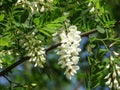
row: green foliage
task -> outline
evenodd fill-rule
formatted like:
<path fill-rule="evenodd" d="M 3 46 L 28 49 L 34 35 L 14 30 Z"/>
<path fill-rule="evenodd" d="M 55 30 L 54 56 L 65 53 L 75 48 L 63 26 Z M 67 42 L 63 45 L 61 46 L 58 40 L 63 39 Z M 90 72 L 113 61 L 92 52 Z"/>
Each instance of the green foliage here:
<path fill-rule="evenodd" d="M 32 48 L 40 47 L 44 47 L 46 51 L 46 49 L 54 44 L 52 40 L 52 34 L 56 32 L 61 30 L 62 28 L 66 28 L 66 21 L 70 19 L 70 25 L 76 25 L 78 30 L 83 34 L 80 35 L 89 38 L 89 40 L 82 48 L 81 54 L 87 52 L 88 54 L 84 60 L 84 55 L 80 57 L 80 61 L 79 64 L 81 68 L 76 76 L 76 82 L 80 82 L 80 79 L 84 79 L 81 85 L 85 86 L 87 90 L 94 90 L 98 86 L 105 86 L 105 81 L 104 77 L 114 70 L 115 64 L 120 65 L 120 60 L 119 62 L 120 56 L 120 39 L 119 41 L 120 36 L 119 32 L 120 28 L 120 11 L 119 13 L 120 1 L 118 0 L 112 0 L 108 1 L 104 0 L 53 0 L 53 2 L 49 2 L 47 0 L 43 3 L 37 1 L 39 0 L 25 0 L 29 2 L 17 3 L 17 0 L 0 0 L 0 65 L 3 64 L 3 69 L 0 70 L 1 71 L 7 67 L 11 65 L 22 57 L 25 57 L 30 50 L 25 48 L 28 47 L 23 47 L 26 41 L 30 45 L 28 46 L 33 46 L 29 43 L 32 39 L 34 44 L 38 41 L 42 41 L 41 45 L 37 45 Z M 71 83 L 64 76 L 62 71 L 57 63 L 58 57 L 52 50 L 46 54 L 47 62 L 44 69 L 40 69 L 39 67 L 34 68 L 31 63 L 27 62 L 20 66 L 21 70 L 20 71 L 18 67 L 11 71 L 13 72 L 6 75 L 8 77 L 13 81 L 18 82 L 17 84 L 13 83 L 8 80 L 9 83 L 5 86 L 0 85 L 0 89 L 7 90 L 9 87 L 6 88 L 7 85 L 9 85 L 12 90 L 37 90 L 41 89 L 42 90 L 46 90 L 46 86 L 50 90 L 66 90 L 63 88 Z M 110 64 L 111 64 L 110 59 L 111 56 L 113 56 L 115 60 L 113 62 L 111 66 L 114 65 L 108 69 L 105 67 Z M 83 59 L 87 64 L 84 71 L 82 64 Z M 41 11 L 42 6 L 44 6 L 43 11 Z M 114 54 L 114 52 L 118 53 L 119 55 Z M 38 5 L 38 9 L 36 5 L 36 1 Z M 117 78 L 119 79 L 119 74 Z M 51 48 L 55 49 L 56 47 Z M 114 78 L 111 79 L 114 80 Z M 33 7 L 33 12 L 32 10 Z"/>

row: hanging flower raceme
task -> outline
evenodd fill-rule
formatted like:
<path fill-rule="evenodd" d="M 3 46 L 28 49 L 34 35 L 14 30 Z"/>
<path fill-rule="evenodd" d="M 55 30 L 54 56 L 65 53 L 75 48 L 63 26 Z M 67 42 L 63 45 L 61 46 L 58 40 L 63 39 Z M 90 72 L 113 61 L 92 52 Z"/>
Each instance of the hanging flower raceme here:
<path fill-rule="evenodd" d="M 52 5 L 53 0 L 46 0 L 48 1 L 42 0 L 35 0 L 31 1 L 27 0 L 17 0 L 16 5 L 22 5 L 22 7 L 25 7 L 26 6 L 30 8 L 32 14 L 33 13 L 34 14 L 36 12 L 40 12 L 38 11 L 43 12 L 47 9 L 46 4 L 46 3 L 50 5 L 51 3 Z"/>
<path fill-rule="evenodd" d="M 110 67 L 113 67 L 113 71 L 107 74 L 109 75 L 105 76 L 105 78 L 103 79 L 108 80 L 104 83 L 108 86 L 109 86 L 110 89 L 119 90 L 120 90 L 120 85 L 118 76 L 119 78 L 120 74 L 120 66 L 114 62 L 116 60 L 112 57 L 114 56 L 110 56 L 110 64 L 109 64 L 105 67 L 108 69 L 110 69 Z M 113 52 L 115 56 L 117 55 L 118 57 L 119 54 L 115 52 Z"/>
<path fill-rule="evenodd" d="M 81 39 L 80 35 L 80 31 L 77 31 L 77 27 L 75 26 L 70 26 L 67 31 L 64 30 L 56 33 L 54 34 L 53 35 L 53 40 L 56 42 L 60 41 L 61 45 L 57 47 L 57 53 L 60 57 L 59 58 L 58 64 L 61 65 L 61 68 L 65 68 L 66 69 L 64 74 L 68 77 L 67 78 L 71 79 L 71 77 L 75 74 L 78 69 L 79 71 L 79 66 L 77 65 L 79 60 L 79 55 L 78 57 L 80 50 L 81 52 L 81 49 L 77 47 L 81 44 L 79 44 Z"/>
<path fill-rule="evenodd" d="M 25 42 L 24 41 L 23 48 L 25 48 L 26 51 L 28 51 L 27 56 L 30 56 L 31 57 L 29 61 L 32 62 L 36 63 L 34 65 L 35 67 L 38 66 L 42 68 L 43 68 L 43 65 L 46 61 L 45 54 L 45 50 L 42 46 L 41 48 L 41 41 L 37 40 L 34 38 L 33 38 L 32 34 L 31 36 L 27 36 L 26 39 L 29 41 Z"/>

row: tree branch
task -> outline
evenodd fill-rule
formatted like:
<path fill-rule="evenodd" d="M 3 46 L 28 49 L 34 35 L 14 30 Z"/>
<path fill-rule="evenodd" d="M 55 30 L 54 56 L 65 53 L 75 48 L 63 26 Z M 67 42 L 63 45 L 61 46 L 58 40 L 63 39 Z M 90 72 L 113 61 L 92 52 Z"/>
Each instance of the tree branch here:
<path fill-rule="evenodd" d="M 30 59 L 30 57 L 21 57 L 20 60 L 17 61 L 11 65 L 7 67 L 7 68 L 0 72 L 0 76 L 6 76 L 4 75 L 8 74 L 8 72 L 9 72 L 14 68 L 20 64 Z M 87 32 L 83 33 L 80 34 L 81 37 L 90 35 L 90 34 L 98 32 L 97 29 L 93 29 Z M 59 43 L 57 44 L 52 46 L 46 49 L 46 53 L 51 50 L 61 45 L 61 43 Z"/>
<path fill-rule="evenodd" d="M 87 32 L 83 33 L 80 34 L 81 37 L 88 36 L 91 34 L 98 32 L 97 29 L 93 29 Z"/>
<path fill-rule="evenodd" d="M 11 65 L 12 66 L 8 66 L 7 68 L 0 72 L 0 76 L 6 76 L 4 75 L 8 74 L 8 72 L 10 72 L 13 68 L 26 61 L 30 59 L 30 57 L 21 57 L 20 60 L 19 60 Z"/>

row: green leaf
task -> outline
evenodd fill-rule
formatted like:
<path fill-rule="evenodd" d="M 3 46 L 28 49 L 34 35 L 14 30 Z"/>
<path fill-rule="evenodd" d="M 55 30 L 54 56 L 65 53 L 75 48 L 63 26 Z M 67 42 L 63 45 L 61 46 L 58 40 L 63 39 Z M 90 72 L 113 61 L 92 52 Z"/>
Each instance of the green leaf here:
<path fill-rule="evenodd" d="M 7 37 L 3 37 L 5 38 L 0 38 L 0 46 L 9 46 L 9 41 L 11 40 Z"/>
<path fill-rule="evenodd" d="M 1 14 L 0 17 L 0 21 L 3 21 L 5 16 L 3 15 L 5 14 Z"/>
<path fill-rule="evenodd" d="M 39 18 L 36 18 L 32 21 L 36 24 L 34 25 L 39 25 L 40 21 Z"/>
<path fill-rule="evenodd" d="M 50 34 L 44 30 L 42 29 L 38 30 L 45 35 L 49 37 L 50 37 Z"/>
<path fill-rule="evenodd" d="M 101 33 L 105 33 L 105 31 L 101 26 L 97 26 L 97 31 Z"/>
<path fill-rule="evenodd" d="M 64 16 L 60 17 L 54 20 L 52 23 L 59 23 L 64 21 L 67 17 L 68 16 Z"/>
<path fill-rule="evenodd" d="M 52 34 L 61 27 L 63 26 L 62 22 L 66 19 L 67 16 L 64 16 L 60 17 L 56 19 L 55 20 L 48 23 L 42 28 L 39 28 L 39 31 L 45 35 L 49 37 L 52 35 L 50 34 Z M 35 20 L 34 18 L 34 22 L 37 26 L 40 22 L 38 18 L 37 17 Z"/>

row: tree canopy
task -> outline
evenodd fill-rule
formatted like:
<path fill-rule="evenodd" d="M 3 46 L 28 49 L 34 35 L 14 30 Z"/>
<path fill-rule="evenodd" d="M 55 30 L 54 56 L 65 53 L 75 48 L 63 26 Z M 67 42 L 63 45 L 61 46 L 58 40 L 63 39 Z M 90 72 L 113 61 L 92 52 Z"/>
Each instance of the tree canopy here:
<path fill-rule="evenodd" d="M 120 1 L 118 0 L 112 0 L 108 1 L 104 0 L 0 0 L 0 90 L 120 90 L 120 29 L 120 11 L 119 13 Z"/>

